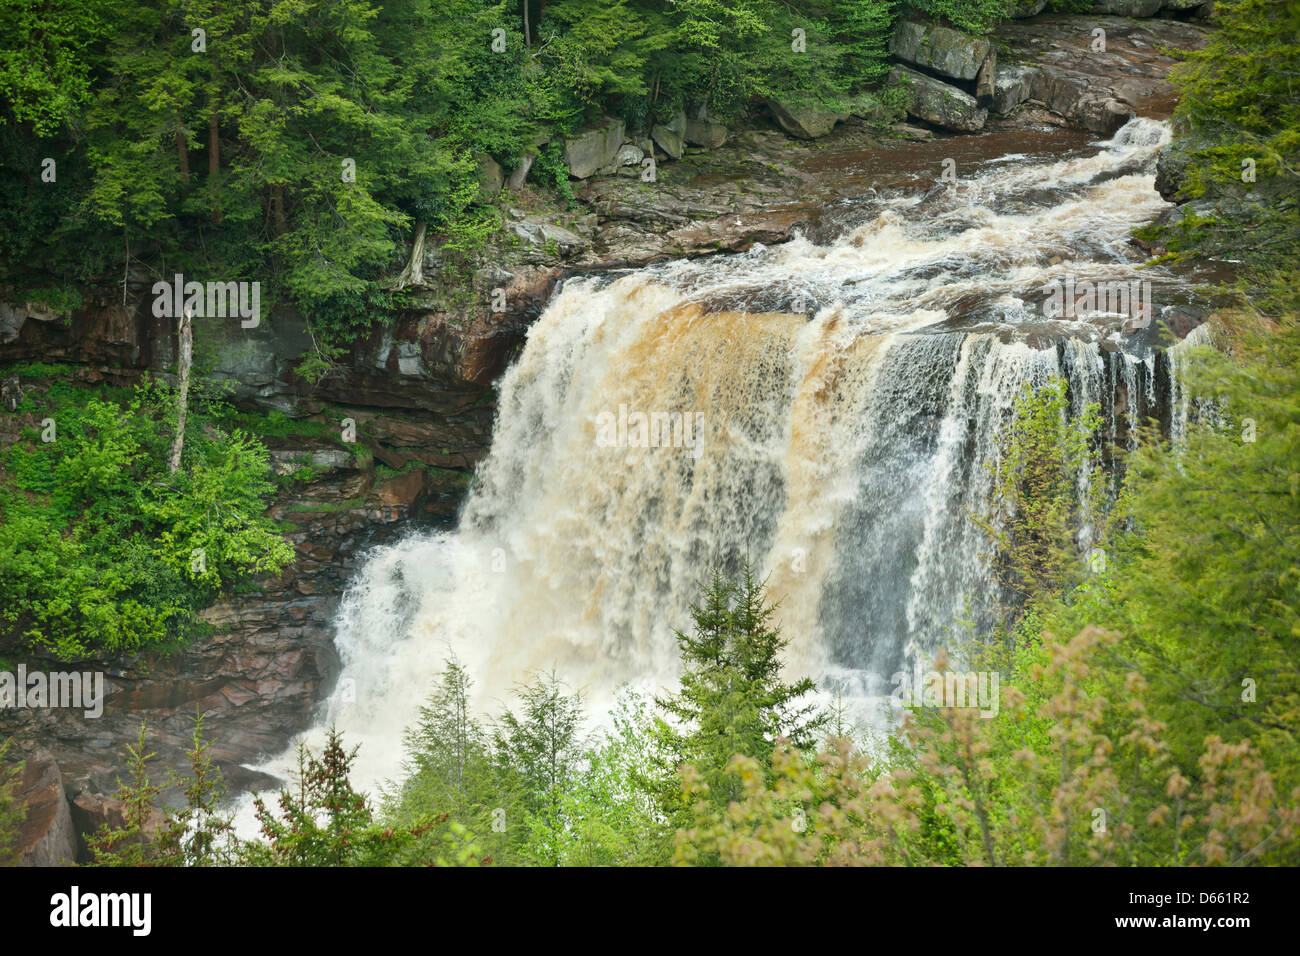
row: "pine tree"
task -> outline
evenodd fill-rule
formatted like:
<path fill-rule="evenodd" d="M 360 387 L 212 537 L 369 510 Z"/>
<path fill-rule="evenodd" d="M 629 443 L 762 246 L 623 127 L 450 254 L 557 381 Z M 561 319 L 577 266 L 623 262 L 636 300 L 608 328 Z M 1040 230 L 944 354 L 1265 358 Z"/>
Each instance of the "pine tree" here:
<path fill-rule="evenodd" d="M 681 765 L 691 765 L 707 785 L 712 802 L 724 806 L 742 795 L 741 779 L 727 767 L 736 754 L 758 759 L 765 772 L 770 772 L 773 747 L 778 738 L 785 738 L 798 750 L 811 749 L 830 718 L 812 702 L 800 703 L 815 687 L 808 676 L 788 684 L 781 679 L 781 653 L 789 643 L 771 619 L 776 608 L 765 603 L 763 584 L 756 579 L 752 566 L 746 563 L 735 580 L 715 570 L 699 604 L 692 607 L 693 634 L 677 633 L 683 668 L 679 693 L 655 700 L 668 719 L 657 722 L 657 735 L 673 776 L 665 780 L 662 795 L 665 811 L 674 817 L 685 808 L 675 772 Z"/>
<path fill-rule="evenodd" d="M 565 825 L 563 809 L 564 798 L 577 773 L 585 742 L 580 733 L 582 721 L 582 700 L 579 694 L 565 694 L 563 684 L 552 671 L 520 690 L 521 709 L 519 717 L 507 710 L 500 719 L 494 735 L 494 757 L 502 778 L 517 795 L 529 839 L 524 852 L 546 865 L 555 866 L 560 864 L 560 834 Z"/>

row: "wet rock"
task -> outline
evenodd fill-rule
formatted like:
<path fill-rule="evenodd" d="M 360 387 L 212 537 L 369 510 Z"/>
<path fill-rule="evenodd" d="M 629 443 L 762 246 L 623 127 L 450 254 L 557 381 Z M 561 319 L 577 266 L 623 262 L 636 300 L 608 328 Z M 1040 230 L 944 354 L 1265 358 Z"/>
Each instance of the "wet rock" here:
<path fill-rule="evenodd" d="M 851 97 L 847 102 L 850 115 L 874 125 L 886 124 L 894 117 L 890 110 L 883 105 L 876 96 L 868 92 L 863 92 Z"/>
<path fill-rule="evenodd" d="M 974 98 L 965 92 L 933 78 L 902 66 L 895 66 L 891 74 L 891 82 L 907 84 L 910 95 L 907 110 L 909 115 L 941 127 L 958 131 L 972 132 L 982 128 L 987 117 L 987 110 L 979 106 Z"/>
<path fill-rule="evenodd" d="M 977 103 L 984 108 L 992 104 L 995 92 L 995 81 L 996 59 L 992 55 L 986 59 L 981 67 L 976 79 L 975 96 Z"/>
<path fill-rule="evenodd" d="M 890 42 L 890 52 L 906 62 L 959 80 L 974 80 L 993 51 L 989 40 L 935 24 L 912 20 L 902 20 L 897 26 Z"/>
<path fill-rule="evenodd" d="M 798 105 L 790 102 L 768 99 L 767 105 L 776 121 L 787 134 L 802 139 L 813 139 L 822 137 L 830 133 L 837 123 L 848 119 L 849 114 L 832 111 L 813 105 Z"/>
<path fill-rule="evenodd" d="M 621 120 L 609 119 L 601 127 L 585 131 L 565 140 L 565 161 L 573 178 L 586 179 L 613 162 L 624 140 L 624 125 Z"/>
<path fill-rule="evenodd" d="M 1204 27 L 1172 20 L 1139 21 L 1113 16 L 1044 15 L 1028 20 L 1006 22 L 997 27 L 994 37 L 1002 50 L 994 79 L 994 111 L 1017 114 L 1029 126 L 1042 121 L 1037 111 L 1046 110 L 1061 124 L 1104 135 L 1112 133 L 1134 115 L 1165 117 L 1171 114 L 1177 95 L 1167 76 L 1175 61 L 1162 48 L 1197 49 L 1204 45 L 1206 34 Z M 1092 31 L 1098 27 L 1105 31 L 1106 50 L 1094 52 Z"/>
<path fill-rule="evenodd" d="M 655 125 L 651 131 L 651 137 L 656 145 L 669 157 L 673 159 L 680 159 L 684 152 L 686 143 L 683 134 L 665 125 Z M 685 120 L 683 116 L 682 122 L 683 132 L 685 127 Z"/>
<path fill-rule="evenodd" d="M 992 110 L 1003 115 L 1010 112 L 1018 105 L 1028 99 L 1032 88 L 1033 71 L 1028 68 L 1012 64 L 998 63 L 994 73 Z"/>
<path fill-rule="evenodd" d="M 1156 163 L 1155 188 L 1165 201 L 1177 203 L 1185 201 L 1178 196 L 1186 182 L 1186 169 L 1189 157 L 1185 142 L 1176 138 L 1170 145 L 1161 150 Z"/>

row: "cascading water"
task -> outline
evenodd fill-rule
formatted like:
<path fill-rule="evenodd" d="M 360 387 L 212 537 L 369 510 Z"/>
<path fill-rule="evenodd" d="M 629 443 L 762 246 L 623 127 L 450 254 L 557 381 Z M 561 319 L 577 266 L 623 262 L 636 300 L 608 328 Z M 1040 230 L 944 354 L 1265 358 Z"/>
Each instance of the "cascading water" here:
<path fill-rule="evenodd" d="M 367 787 L 397 772 L 402 737 L 446 658 L 454 654 L 470 668 L 480 709 L 493 710 L 530 671 L 553 669 L 600 713 L 620 681 L 656 690 L 671 685 L 678 669 L 674 629 L 689 627 L 688 608 L 709 568 L 749 559 L 760 567 L 791 645 L 790 667 L 857 695 L 881 694 L 909 657 L 960 639 L 959 622 L 985 620 L 991 593 L 985 542 L 968 516 L 982 508 L 1017 392 L 1064 375 L 1074 403 L 1098 402 L 1113 435 L 1131 442 L 1133 426 L 1169 403 L 1168 361 L 1125 331 L 1129 316 L 1096 314 L 1046 319 L 1038 305 L 1049 282 L 1075 276 L 1096 280 L 1151 280 L 1157 304 L 1175 280 L 1135 269 L 1128 234 L 1166 206 L 1153 188 L 1152 160 L 1168 136 L 1163 124 L 1132 120 L 1113 140 L 1059 156 L 1007 156 L 927 192 L 874 195 L 829 245 L 798 238 L 779 247 L 569 281 L 531 330 L 522 355 L 501 381 L 494 441 L 453 533 L 419 534 L 373 553 L 342 601 L 336 632 L 345 672 L 320 725 L 336 724 L 361 751 L 355 781 Z"/>

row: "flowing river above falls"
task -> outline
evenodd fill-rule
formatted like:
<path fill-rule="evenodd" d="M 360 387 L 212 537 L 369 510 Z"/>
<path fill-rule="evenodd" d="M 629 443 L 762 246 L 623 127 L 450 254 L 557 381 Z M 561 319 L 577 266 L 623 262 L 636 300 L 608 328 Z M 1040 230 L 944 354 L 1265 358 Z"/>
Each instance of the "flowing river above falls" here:
<path fill-rule="evenodd" d="M 1124 444 L 1149 416 L 1177 435 L 1188 406 L 1169 376 L 1178 351 L 1156 348 L 1155 326 L 1190 296 L 1187 280 L 1157 268 L 1141 270 L 1129 233 L 1167 208 L 1153 187 L 1154 156 L 1169 134 L 1161 122 L 1135 118 L 1111 140 L 963 162 L 952 181 L 925 188 L 876 187 L 828 212 L 808 234 L 779 246 L 568 280 L 529 332 L 525 348 L 501 381 L 494 439 L 453 532 L 416 534 L 372 553 L 343 598 L 335 626 L 344 673 L 307 741 L 317 747 L 331 722 L 361 749 L 353 782 L 366 789 L 399 772 L 403 736 L 449 655 L 469 667 L 477 710 L 494 714 L 529 673 L 551 669 L 601 715 L 621 682 L 652 692 L 672 686 L 677 674 L 676 630 L 690 627 L 689 608 L 711 566 L 751 560 L 766 579 L 786 636 L 790 669 L 864 702 L 890 691 L 890 676 L 987 621 L 992 589 L 986 542 L 968 516 L 981 510 L 1017 393 L 1059 375 L 1068 379 L 1073 404 L 1099 402 L 1110 438 Z M 1086 313 L 1050 318 L 1041 307 L 1053 282 L 1149 283 L 1152 326 L 1134 333 L 1134 315 Z M 283 776 L 292 764 L 291 751 L 260 768 Z"/>

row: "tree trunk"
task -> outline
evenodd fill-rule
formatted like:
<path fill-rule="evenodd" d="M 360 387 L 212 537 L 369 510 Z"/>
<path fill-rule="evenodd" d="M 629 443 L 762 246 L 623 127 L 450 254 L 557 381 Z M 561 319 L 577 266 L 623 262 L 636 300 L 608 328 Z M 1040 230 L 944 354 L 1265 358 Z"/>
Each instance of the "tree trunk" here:
<path fill-rule="evenodd" d="M 427 226 L 422 219 L 417 224 L 412 246 L 411 256 L 407 264 L 392 286 L 395 289 L 401 289 L 409 285 L 424 285 L 424 279 L 422 271 L 424 254 L 425 239 Z"/>
<path fill-rule="evenodd" d="M 531 49 L 530 27 L 529 12 L 530 0 L 522 0 L 524 34 L 526 49 Z"/>
<path fill-rule="evenodd" d="M 219 118 L 216 98 L 214 97 L 209 116 L 209 186 L 213 200 L 213 221 L 219 224 L 222 218 L 217 178 L 220 168 L 219 135 Z"/>
<path fill-rule="evenodd" d="M 278 185 L 274 187 L 273 196 L 273 204 L 275 223 L 276 235 L 283 235 L 287 230 L 287 226 L 284 203 L 284 197 L 283 186 Z"/>
<path fill-rule="evenodd" d="M 169 474 L 175 474 L 180 467 L 187 413 L 189 380 L 192 362 L 193 340 L 191 312 L 186 309 L 178 320 L 178 370 L 177 421 L 176 430 L 170 450 L 168 462 Z"/>

